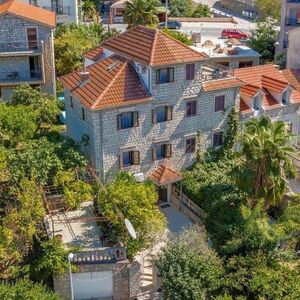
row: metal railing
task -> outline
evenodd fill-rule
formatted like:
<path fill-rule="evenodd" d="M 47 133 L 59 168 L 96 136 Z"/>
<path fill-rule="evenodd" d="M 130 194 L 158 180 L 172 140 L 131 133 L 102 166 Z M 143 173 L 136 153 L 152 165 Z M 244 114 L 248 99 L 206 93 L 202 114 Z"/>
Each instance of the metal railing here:
<path fill-rule="evenodd" d="M 14 83 L 18 82 L 22 82 L 38 81 L 43 79 L 42 73 L 40 72 L 32 72 L 27 75 L 21 74 L 17 71 L 11 71 L 13 72 L 8 72 L 0 73 L 0 83 L 7 83 L 14 82 Z"/>
<path fill-rule="evenodd" d="M 7 52 L 13 52 L 32 51 L 40 51 L 42 48 L 42 43 L 36 42 L 29 44 L 22 42 L 0 42 L 0 53 Z"/>
<path fill-rule="evenodd" d="M 43 8 L 47 10 L 49 10 L 56 13 L 56 15 L 66 15 L 70 16 L 70 6 L 62 7 L 58 8 L 45 6 Z"/>
<path fill-rule="evenodd" d="M 74 257 L 73 261 L 77 264 L 85 264 L 106 263 L 115 263 L 119 261 L 126 260 L 127 258 L 126 252 L 126 248 L 122 247 L 113 247 L 111 248 L 107 248 L 99 250 L 93 250 L 81 251 L 77 253 L 74 253 Z"/>

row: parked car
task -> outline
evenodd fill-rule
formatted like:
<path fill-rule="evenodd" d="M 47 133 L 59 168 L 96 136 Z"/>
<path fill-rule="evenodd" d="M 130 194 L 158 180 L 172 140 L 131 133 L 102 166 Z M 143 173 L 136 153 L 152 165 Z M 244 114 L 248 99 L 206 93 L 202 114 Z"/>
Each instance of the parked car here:
<path fill-rule="evenodd" d="M 222 31 L 221 36 L 223 38 L 231 38 L 244 39 L 248 39 L 250 35 L 247 33 L 240 30 L 234 29 L 226 29 Z"/>
<path fill-rule="evenodd" d="M 181 22 L 177 21 L 167 21 L 167 28 L 170 29 L 180 29 L 182 25 Z M 166 27 L 166 22 L 162 22 L 160 23 L 159 24 L 159 28 L 161 28 L 161 29 Z"/>

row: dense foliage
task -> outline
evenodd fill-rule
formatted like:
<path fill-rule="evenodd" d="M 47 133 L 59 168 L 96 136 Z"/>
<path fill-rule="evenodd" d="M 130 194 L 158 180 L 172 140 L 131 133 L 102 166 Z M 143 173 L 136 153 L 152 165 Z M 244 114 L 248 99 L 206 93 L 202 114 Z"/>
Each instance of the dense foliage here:
<path fill-rule="evenodd" d="M 268 18 L 263 22 L 257 22 L 257 26 L 256 27 L 251 33 L 249 43 L 250 41 L 250 47 L 262 55 L 261 59 L 266 62 L 275 60 L 274 59 L 275 49 L 275 43 L 277 42 L 278 36 L 278 32 L 276 28 L 276 20 L 269 18 Z"/>
<path fill-rule="evenodd" d="M 165 224 L 164 216 L 159 210 L 156 204 L 158 196 L 156 192 L 155 187 L 151 182 L 145 182 L 141 184 L 137 183 L 133 176 L 125 173 L 119 173 L 113 181 L 106 184 L 105 187 L 100 187 L 99 196 L 99 203 L 105 216 L 109 218 L 113 225 L 116 233 L 116 240 L 123 240 L 127 245 L 128 255 L 132 257 L 139 251 L 144 249 L 149 246 L 156 236 L 158 234 L 164 230 Z M 127 218 L 133 225 L 137 234 L 137 238 L 135 241 L 129 236 L 127 231 L 124 227 L 124 218 Z"/>
<path fill-rule="evenodd" d="M 89 50 L 96 47 L 103 41 L 108 38 L 119 33 L 113 30 L 109 32 L 105 30 L 102 24 L 93 23 L 89 25 L 82 25 L 68 24 L 60 25 L 57 29 L 55 33 L 55 61 L 56 69 L 57 73 L 61 76 L 76 70 L 80 69 L 83 65 L 83 59 L 82 55 Z"/>
<path fill-rule="evenodd" d="M 192 15 L 193 11 L 193 2 L 190 0 L 170 0 L 170 15 L 173 17 L 188 17 Z"/>
<path fill-rule="evenodd" d="M 279 23 L 281 18 L 281 9 L 282 1 L 280 0 L 256 0 L 256 5 L 259 11 L 260 19 L 260 20 L 264 21 L 269 17 L 273 18 L 274 19 Z"/>
<path fill-rule="evenodd" d="M 171 37 L 183 43 L 188 46 L 194 45 L 193 44 L 193 43 L 189 36 L 185 33 L 178 31 L 170 30 L 166 28 L 164 28 L 163 31 L 165 33 Z"/>
<path fill-rule="evenodd" d="M 212 15 L 211 10 L 210 12 L 210 8 L 209 6 L 205 4 L 199 3 L 195 9 L 192 14 L 192 17 L 198 18 L 205 17 L 211 17 Z"/>

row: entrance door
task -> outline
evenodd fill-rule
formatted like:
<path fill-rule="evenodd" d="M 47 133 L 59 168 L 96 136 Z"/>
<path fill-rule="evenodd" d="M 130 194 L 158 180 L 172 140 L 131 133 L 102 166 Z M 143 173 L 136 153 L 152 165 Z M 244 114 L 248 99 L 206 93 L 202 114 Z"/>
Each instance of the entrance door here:
<path fill-rule="evenodd" d="M 29 66 L 30 74 L 30 78 L 35 78 L 39 77 L 40 73 L 39 75 L 38 68 L 38 57 L 36 56 L 31 56 L 33 57 L 29 57 Z"/>
<path fill-rule="evenodd" d="M 92 299 L 109 298 L 113 296 L 113 275 L 112 271 L 104 271 L 102 272 L 94 272 L 74 273 L 72 274 L 74 291 L 74 300 Z"/>
<path fill-rule="evenodd" d="M 158 190 L 159 198 L 159 202 L 167 202 L 168 200 L 168 195 L 167 188 L 165 187 L 159 187 Z"/>

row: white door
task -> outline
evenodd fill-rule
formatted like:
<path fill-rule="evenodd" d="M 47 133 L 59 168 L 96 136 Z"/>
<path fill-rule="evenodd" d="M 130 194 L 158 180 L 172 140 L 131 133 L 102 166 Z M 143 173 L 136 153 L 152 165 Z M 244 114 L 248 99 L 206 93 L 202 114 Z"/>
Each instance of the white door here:
<path fill-rule="evenodd" d="M 113 282 L 112 271 L 104 271 L 102 272 L 96 272 L 74 273 L 72 275 L 73 282 L 74 296 L 75 300 L 90 299 L 96 298 L 97 299 L 103 297 L 113 297 Z"/>

